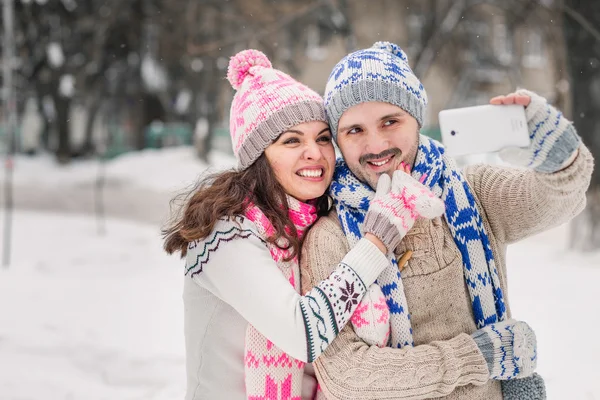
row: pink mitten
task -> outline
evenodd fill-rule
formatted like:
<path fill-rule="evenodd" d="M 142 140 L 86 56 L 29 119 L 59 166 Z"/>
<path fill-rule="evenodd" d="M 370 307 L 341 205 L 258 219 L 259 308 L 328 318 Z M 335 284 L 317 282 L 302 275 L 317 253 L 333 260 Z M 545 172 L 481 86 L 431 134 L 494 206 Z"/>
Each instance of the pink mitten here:
<path fill-rule="evenodd" d="M 365 233 L 371 233 L 380 239 L 386 246 L 391 253 L 397 246 L 401 240 L 412 227 L 418 217 L 430 219 L 440 216 L 445 212 L 445 206 L 441 199 L 437 198 L 428 188 L 403 171 L 398 170 L 394 172 L 392 179 L 386 174 L 380 175 L 375 195 L 367 212 L 363 227 Z"/>
<path fill-rule="evenodd" d="M 352 325 L 357 335 L 365 342 L 370 345 L 375 345 L 379 347 L 385 347 L 388 341 L 390 332 L 390 325 L 389 310 L 382 291 L 380 287 L 376 284 L 369 285 L 369 287 L 360 304 L 359 304 L 351 318 Z"/>

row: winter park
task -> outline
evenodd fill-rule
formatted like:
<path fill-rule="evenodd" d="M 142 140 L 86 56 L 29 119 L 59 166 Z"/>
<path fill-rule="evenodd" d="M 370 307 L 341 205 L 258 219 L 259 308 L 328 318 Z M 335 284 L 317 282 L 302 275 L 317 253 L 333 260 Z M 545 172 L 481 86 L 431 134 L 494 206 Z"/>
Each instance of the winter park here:
<path fill-rule="evenodd" d="M 551 399 L 600 400 L 600 295 L 600 175 L 595 165 L 600 155 L 600 3 L 590 0 L 370 0 L 185 0 L 2 0 L 0 104 L 0 400 L 201 399 Z"/>

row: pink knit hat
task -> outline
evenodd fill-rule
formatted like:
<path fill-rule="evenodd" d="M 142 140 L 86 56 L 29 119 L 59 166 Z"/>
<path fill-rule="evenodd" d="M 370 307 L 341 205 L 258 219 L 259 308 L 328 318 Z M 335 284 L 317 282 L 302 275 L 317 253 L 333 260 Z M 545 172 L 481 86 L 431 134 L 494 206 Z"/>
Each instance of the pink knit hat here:
<path fill-rule="evenodd" d="M 230 131 L 232 138 L 233 150 L 241 170 L 249 167 L 279 135 L 289 128 L 304 122 L 317 121 L 326 121 L 322 97 L 311 89 L 295 80 L 286 74 L 273 68 L 267 57 L 261 51 L 250 49 L 240 52 L 231 58 L 228 69 L 227 77 L 232 86 L 237 92 L 233 98 L 230 115 Z"/>

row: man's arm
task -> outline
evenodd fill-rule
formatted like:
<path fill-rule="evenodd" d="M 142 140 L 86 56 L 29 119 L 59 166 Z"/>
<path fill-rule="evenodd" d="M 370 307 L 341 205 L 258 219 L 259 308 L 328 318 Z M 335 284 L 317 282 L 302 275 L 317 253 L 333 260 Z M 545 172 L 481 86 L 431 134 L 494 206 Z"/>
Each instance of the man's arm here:
<path fill-rule="evenodd" d="M 188 249 L 186 267 L 189 276 L 199 285 L 205 288 L 232 307 L 262 334 L 286 353 L 303 362 L 311 362 L 320 355 L 350 318 L 367 289 L 389 262 L 385 255 L 368 240 L 361 240 L 331 272 L 326 279 L 311 287 L 305 296 L 300 296 L 281 272 L 264 242 L 256 232 L 255 225 L 247 219 L 238 224 L 234 221 L 219 221 L 207 238 L 193 242 Z M 355 300 L 346 299 L 351 294 Z M 353 289 L 348 296 L 348 287 Z"/>
<path fill-rule="evenodd" d="M 512 165 L 525 167 L 525 169 L 478 165 L 466 168 L 465 174 L 477 197 L 496 237 L 500 242 L 509 243 L 517 241 L 568 221 L 582 211 L 586 203 L 585 193 L 589 185 L 593 168 L 593 159 L 589 151 L 582 143 L 572 123 L 542 97 L 532 92 L 523 89 L 505 96 L 498 96 L 490 100 L 491 105 L 516 104 L 524 105 L 532 144 L 525 148 L 508 148 L 501 151 L 500 156 Z"/>
<path fill-rule="evenodd" d="M 593 157 L 585 145 L 581 144 L 575 160 L 564 169 L 554 173 L 543 173 L 530 169 L 485 165 L 473 165 L 465 169 L 466 178 L 480 202 L 494 234 L 500 242 L 512 243 L 569 221 L 584 209 L 586 202 L 585 193 L 589 185 L 593 168 Z"/>
<path fill-rule="evenodd" d="M 452 339 L 404 349 L 382 348 L 368 345 L 357 336 L 351 326 L 346 326 L 332 343 L 314 364 L 319 382 L 328 399 L 422 399 L 439 397 L 450 394 L 456 387 L 469 384 L 482 385 L 489 381 L 489 371 L 485 360 L 471 336 L 467 334 L 461 334 Z M 331 219 L 322 219 L 309 231 L 303 246 L 301 261 L 301 268 L 303 288 L 309 288 L 329 274 L 331 270 L 343 257 L 349 249 L 340 227 Z"/>

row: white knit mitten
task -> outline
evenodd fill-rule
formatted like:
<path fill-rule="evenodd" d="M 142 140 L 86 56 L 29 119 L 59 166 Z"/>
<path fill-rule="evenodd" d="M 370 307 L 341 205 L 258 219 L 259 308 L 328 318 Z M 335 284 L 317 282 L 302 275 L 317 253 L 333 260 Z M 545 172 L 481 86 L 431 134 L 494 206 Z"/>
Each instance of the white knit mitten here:
<path fill-rule="evenodd" d="M 532 375 L 537 365 L 537 345 L 535 333 L 525 322 L 513 320 L 513 319 L 489 325 L 474 332 L 472 336 L 487 362 L 491 379 L 498 380 L 508 380 L 518 378 L 523 378 Z"/>
<path fill-rule="evenodd" d="M 501 150 L 499 154 L 503 160 L 517 166 L 529 167 L 544 173 L 552 173 L 564 168 L 573 157 L 581 144 L 581 140 L 571 122 L 564 117 L 562 113 L 548 103 L 546 99 L 530 91 L 522 89 L 515 93 L 531 97 L 531 103 L 525 108 L 531 142 L 529 146 L 525 148 L 512 147 Z"/>
<path fill-rule="evenodd" d="M 352 325 L 357 335 L 367 344 L 382 347 L 386 346 L 389 338 L 390 330 L 390 322 L 389 309 L 386 303 L 385 297 L 379 285 L 372 283 L 351 318 Z"/>
<path fill-rule="evenodd" d="M 388 251 L 393 251 L 402 239 L 411 228 L 419 216 L 431 219 L 442 215 L 445 209 L 444 203 L 438 198 L 425 186 L 405 172 L 399 170 L 394 172 L 392 180 L 387 174 L 380 175 L 375 196 L 371 202 L 363 225 L 365 233 L 371 233 L 376 236 L 385 244 Z"/>

